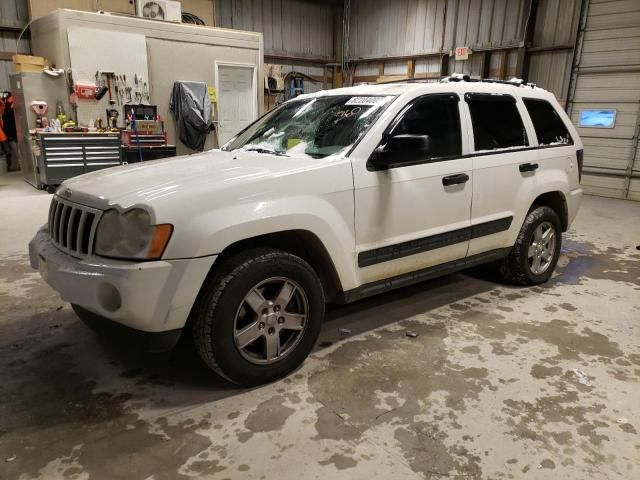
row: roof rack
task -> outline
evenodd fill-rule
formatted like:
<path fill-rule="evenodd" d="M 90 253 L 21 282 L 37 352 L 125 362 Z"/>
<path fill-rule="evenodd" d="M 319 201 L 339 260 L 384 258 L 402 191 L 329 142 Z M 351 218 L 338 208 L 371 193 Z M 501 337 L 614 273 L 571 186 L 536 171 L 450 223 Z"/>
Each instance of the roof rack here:
<path fill-rule="evenodd" d="M 386 84 L 407 83 L 434 83 L 434 80 L 438 79 L 416 78 L 408 78 L 406 79 L 390 80 L 382 82 L 367 82 L 364 84 L 371 85 L 382 85 Z"/>
<path fill-rule="evenodd" d="M 535 88 L 537 85 L 533 83 L 525 83 L 523 79 L 513 77 L 507 80 L 493 79 L 477 79 L 473 78 L 466 74 L 459 74 L 455 73 L 451 75 L 440 80 L 440 82 L 476 82 L 489 83 L 504 84 L 514 86 L 525 86 Z"/>
<path fill-rule="evenodd" d="M 488 79 L 473 78 L 466 74 L 453 73 L 449 76 L 440 79 L 439 83 L 456 82 L 472 82 L 489 83 L 502 84 L 514 86 L 521 86 L 533 88 L 537 87 L 537 85 L 533 83 L 525 83 L 523 79 L 513 77 L 507 80 L 495 79 L 490 78 Z M 406 79 L 391 80 L 382 82 L 365 82 L 366 85 L 379 85 L 390 84 L 413 83 L 433 83 L 435 79 L 419 78 L 408 78 Z"/>

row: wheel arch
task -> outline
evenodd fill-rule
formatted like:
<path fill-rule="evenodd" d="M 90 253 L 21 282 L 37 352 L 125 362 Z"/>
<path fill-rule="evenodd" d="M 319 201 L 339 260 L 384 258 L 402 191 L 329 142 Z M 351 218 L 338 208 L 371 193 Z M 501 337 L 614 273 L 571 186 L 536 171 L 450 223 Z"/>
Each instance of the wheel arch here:
<path fill-rule="evenodd" d="M 538 206 L 545 206 L 551 208 L 558 216 L 560 220 L 562 229 L 563 232 L 567 231 L 569 222 L 568 207 L 566 198 L 563 192 L 559 191 L 551 191 L 539 195 L 533 202 L 530 210 Z"/>
<path fill-rule="evenodd" d="M 299 257 L 306 261 L 314 270 L 318 276 L 323 287 L 325 296 L 328 301 L 334 299 L 338 293 L 343 290 L 342 284 L 330 254 L 320 239 L 311 231 L 299 229 L 294 229 L 264 234 L 236 241 L 224 248 L 212 266 L 213 271 L 227 259 L 243 251 L 253 248 L 271 248 L 281 250 Z"/>

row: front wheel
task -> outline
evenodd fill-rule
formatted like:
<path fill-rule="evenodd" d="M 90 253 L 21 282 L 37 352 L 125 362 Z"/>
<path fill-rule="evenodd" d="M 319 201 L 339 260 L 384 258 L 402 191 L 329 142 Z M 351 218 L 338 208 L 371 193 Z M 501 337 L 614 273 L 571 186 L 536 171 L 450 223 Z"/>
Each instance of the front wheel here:
<path fill-rule="evenodd" d="M 505 280 L 522 285 L 536 285 L 546 282 L 551 276 L 559 258 L 561 245 L 561 224 L 558 216 L 554 210 L 545 206 L 534 206 L 525 219 L 522 228 L 508 257 L 504 259 L 500 265 L 500 273 Z"/>
<path fill-rule="evenodd" d="M 311 351 L 319 335 L 324 313 L 324 298 L 322 286 L 313 269 L 302 259 L 282 251 L 271 249 L 255 249 L 229 258 L 214 271 L 203 287 L 194 311 L 193 322 L 193 335 L 198 352 L 208 366 L 220 375 L 235 383 L 246 386 L 252 386 L 270 382 L 287 375 L 301 364 Z"/>

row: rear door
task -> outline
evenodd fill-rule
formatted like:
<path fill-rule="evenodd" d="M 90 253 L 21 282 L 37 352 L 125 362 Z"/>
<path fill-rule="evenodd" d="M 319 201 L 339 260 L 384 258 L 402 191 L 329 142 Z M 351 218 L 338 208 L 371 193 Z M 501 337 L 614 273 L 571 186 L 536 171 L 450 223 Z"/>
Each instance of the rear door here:
<path fill-rule="evenodd" d="M 511 246 L 514 232 L 518 232 L 528 209 L 529 196 L 535 187 L 538 153 L 531 143 L 532 131 L 522 103 L 514 96 L 507 94 L 467 93 L 465 97 L 465 106 L 470 117 L 472 127 L 471 131 L 473 148 L 473 201 L 471 218 L 472 234 L 468 253 L 469 257 Z"/>
<path fill-rule="evenodd" d="M 471 158 L 464 156 L 467 145 L 462 134 L 460 110 L 460 98 L 456 93 L 427 95 L 417 98 L 402 109 L 385 133 L 389 135 L 429 135 L 432 145 L 431 151 L 423 158 L 404 163 L 400 154 L 396 166 L 385 170 L 374 170 L 366 159 L 354 159 L 354 168 L 357 257 L 358 271 L 361 283 L 368 283 L 464 258 L 468 247 L 468 229 L 470 220 L 472 185 Z M 379 147 L 386 141 L 381 139 Z"/>

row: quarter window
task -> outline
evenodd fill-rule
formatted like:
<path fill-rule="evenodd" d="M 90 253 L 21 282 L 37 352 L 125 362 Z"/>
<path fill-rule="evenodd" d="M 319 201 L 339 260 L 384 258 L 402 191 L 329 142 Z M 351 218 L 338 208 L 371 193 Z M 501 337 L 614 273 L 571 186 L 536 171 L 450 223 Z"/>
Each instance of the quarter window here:
<path fill-rule="evenodd" d="M 408 134 L 429 135 L 431 142 L 431 159 L 456 156 L 460 156 L 462 151 L 461 142 L 461 133 L 458 103 L 458 96 L 450 94 L 436 94 L 422 97 L 409 106 L 391 130 L 392 135 Z"/>
<path fill-rule="evenodd" d="M 537 99 L 522 99 L 530 116 L 540 145 L 563 144 L 573 144 L 573 141 L 564 123 L 555 108 L 548 101 Z"/>
<path fill-rule="evenodd" d="M 525 128 L 516 105 L 515 97 L 507 95 L 475 94 L 467 94 L 465 98 L 469 106 L 473 126 L 475 151 L 490 150 L 527 146 L 528 142 Z"/>

